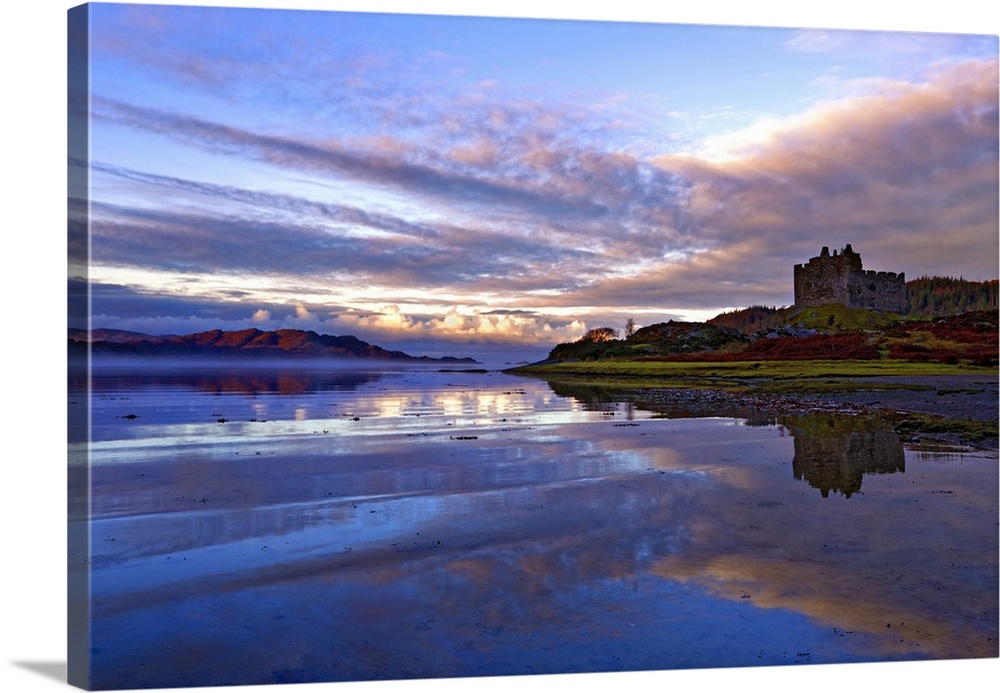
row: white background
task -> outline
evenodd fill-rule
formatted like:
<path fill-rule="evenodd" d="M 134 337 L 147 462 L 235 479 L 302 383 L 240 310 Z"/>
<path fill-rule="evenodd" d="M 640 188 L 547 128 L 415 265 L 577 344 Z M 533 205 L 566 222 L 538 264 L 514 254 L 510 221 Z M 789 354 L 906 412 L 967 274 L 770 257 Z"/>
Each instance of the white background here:
<path fill-rule="evenodd" d="M 66 653 L 65 504 L 65 360 L 66 200 L 65 55 L 66 11 L 78 3 L 49 0 L 19 0 L 5 5 L 0 46 L 3 51 L 0 114 L 3 120 L 2 197 L 4 216 L 1 248 L 3 300 L 0 304 L 0 429 L 2 433 L 0 491 L 3 516 L 0 550 L 2 652 L 0 656 L 0 689 L 18 693 L 64 690 Z M 648 0 L 579 1 L 527 0 L 409 0 L 271 0 L 180 2 L 165 0 L 161 4 L 200 4 L 286 8 L 382 11 L 747 25 L 899 30 L 997 34 L 997 11 L 985 0 L 954 0 L 919 4 L 911 0 L 850 0 L 819 4 L 756 0 L 752 2 L 701 0 L 676 6 Z M 398 691 L 501 691 L 515 685 L 520 691 L 546 691 L 565 686 L 595 691 L 610 687 L 633 691 L 714 689 L 721 686 L 747 691 L 828 691 L 884 689 L 902 691 L 992 690 L 1000 678 L 1000 659 L 970 661 L 799 667 L 387 683 L 325 684 L 199 689 L 207 691 L 369 692 Z"/>

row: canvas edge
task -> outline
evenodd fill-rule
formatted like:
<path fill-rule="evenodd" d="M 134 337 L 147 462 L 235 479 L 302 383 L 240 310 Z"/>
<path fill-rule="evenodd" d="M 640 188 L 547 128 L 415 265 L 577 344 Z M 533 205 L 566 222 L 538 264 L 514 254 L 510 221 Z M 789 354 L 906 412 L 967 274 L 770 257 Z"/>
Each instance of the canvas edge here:
<path fill-rule="evenodd" d="M 90 660 L 90 577 L 89 572 L 90 508 L 89 421 L 90 417 L 89 374 L 89 353 L 79 358 L 67 355 L 67 382 L 70 392 L 77 396 L 76 401 L 67 401 L 67 684 L 89 690 L 91 681 Z M 85 4 L 67 10 L 67 258 L 67 327 L 89 327 L 90 316 L 89 283 L 89 79 L 90 17 L 89 6 Z"/>
<path fill-rule="evenodd" d="M 68 514 L 68 588 L 67 683 L 90 691 L 90 629 L 88 552 L 90 539 L 89 522 L 89 450 L 86 446 L 70 447 L 68 454 L 69 467 L 79 463 L 87 471 L 85 483 L 78 483 L 70 476 L 68 480 L 68 505 L 70 512 L 82 502 L 87 510 L 86 519 L 74 523 L 73 514 Z M 87 4 L 67 9 L 68 85 L 68 152 L 85 154 L 79 161 L 89 162 L 89 124 L 84 111 L 74 113 L 73 95 L 88 94 L 88 51 L 74 51 L 74 39 L 78 48 L 89 45 L 89 14 Z M 990 677 L 1000 663 L 996 657 L 983 660 L 955 660 L 943 662 L 921 662 L 832 665 L 838 669 L 845 666 L 854 669 L 880 670 L 889 667 L 894 679 L 900 666 L 909 674 L 902 677 L 920 690 L 931 690 L 930 685 L 941 685 L 940 678 L 952 682 L 957 674 L 975 680 Z M 73 242 L 80 242 L 89 250 L 89 221 L 80 229 L 74 229 L 72 209 L 67 206 L 69 264 L 68 325 L 72 326 L 82 319 L 89 325 L 89 276 L 79 273 L 80 266 L 74 267 Z M 68 192 L 79 191 L 76 202 L 89 203 L 89 172 L 86 165 L 75 165 L 68 160 Z M 713 676 L 726 676 L 725 672 L 717 670 L 701 670 L 694 672 L 668 671 L 609 674 L 612 684 L 627 676 L 656 677 L 657 684 L 662 677 Z M 76 408 L 68 407 L 68 426 L 89 426 L 89 406 Z M 89 374 L 89 364 L 69 361 L 69 373 Z M 804 675 L 804 672 L 782 667 L 775 674 Z M 586 674 L 588 678 L 602 679 L 602 674 Z M 747 673 L 768 674 L 772 669 L 763 672 L 751 670 Z M 322 9 L 303 5 L 303 9 Z M 461 684 L 461 679 L 446 683 Z M 82 556 L 77 562 L 73 556 Z"/>

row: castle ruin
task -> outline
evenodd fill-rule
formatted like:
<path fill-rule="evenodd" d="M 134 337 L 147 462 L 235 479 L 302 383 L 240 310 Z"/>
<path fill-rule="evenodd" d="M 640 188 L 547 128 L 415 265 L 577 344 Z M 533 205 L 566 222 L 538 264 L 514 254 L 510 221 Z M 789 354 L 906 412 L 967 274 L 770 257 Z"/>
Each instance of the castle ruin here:
<path fill-rule="evenodd" d="M 796 306 L 819 306 L 834 303 L 853 308 L 876 309 L 904 313 L 906 305 L 905 273 L 863 270 L 861 256 L 853 251 L 849 243 L 839 253 L 835 249 L 831 255 L 828 247 L 824 246 L 819 256 L 811 258 L 806 264 L 795 264 L 794 269 L 794 293 Z"/>

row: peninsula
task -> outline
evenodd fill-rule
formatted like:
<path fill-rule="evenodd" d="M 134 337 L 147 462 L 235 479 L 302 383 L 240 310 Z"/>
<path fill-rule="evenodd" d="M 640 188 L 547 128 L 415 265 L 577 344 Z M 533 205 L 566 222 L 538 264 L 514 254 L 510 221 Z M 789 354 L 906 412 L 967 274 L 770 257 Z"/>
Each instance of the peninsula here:
<path fill-rule="evenodd" d="M 86 355 L 88 348 L 94 357 L 171 358 L 194 359 L 204 358 L 233 360 L 298 359 L 366 359 L 420 363 L 465 364 L 477 364 L 476 360 L 470 357 L 441 357 L 413 356 L 402 351 L 388 350 L 349 335 L 341 336 L 324 335 L 311 331 L 284 329 L 269 331 L 250 329 L 235 331 L 213 330 L 191 334 L 154 336 L 130 331 L 103 329 L 90 330 L 70 329 L 67 337 L 70 359 Z"/>
<path fill-rule="evenodd" d="M 556 345 L 545 360 L 509 372 L 538 377 L 572 390 L 600 385 L 656 409 L 694 413 L 747 412 L 770 416 L 802 411 L 881 413 L 896 420 L 898 432 L 924 439 L 996 447 L 998 432 L 998 330 L 997 281 L 979 282 L 933 278 L 906 283 L 902 273 L 863 270 L 860 256 L 848 245 L 838 252 L 823 248 L 820 255 L 794 268 L 796 305 L 784 308 L 753 307 L 720 315 L 704 323 L 673 321 L 638 327 L 628 323 L 623 337 L 612 327 L 595 328 L 575 342 Z"/>

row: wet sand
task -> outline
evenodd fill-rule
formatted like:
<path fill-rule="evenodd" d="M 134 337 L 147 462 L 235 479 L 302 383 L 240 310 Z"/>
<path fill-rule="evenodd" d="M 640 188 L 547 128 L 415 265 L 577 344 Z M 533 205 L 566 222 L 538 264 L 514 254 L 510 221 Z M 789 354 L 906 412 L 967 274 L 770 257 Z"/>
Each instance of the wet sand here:
<path fill-rule="evenodd" d="M 1000 394 L 997 377 L 986 374 L 967 374 L 943 376 L 897 376 L 845 379 L 850 382 L 862 385 L 870 385 L 870 389 L 859 389 L 844 393 L 808 397 L 814 401 L 822 399 L 834 402 L 906 412 L 917 412 L 946 417 L 982 421 L 997 421 L 1000 410 Z"/>

